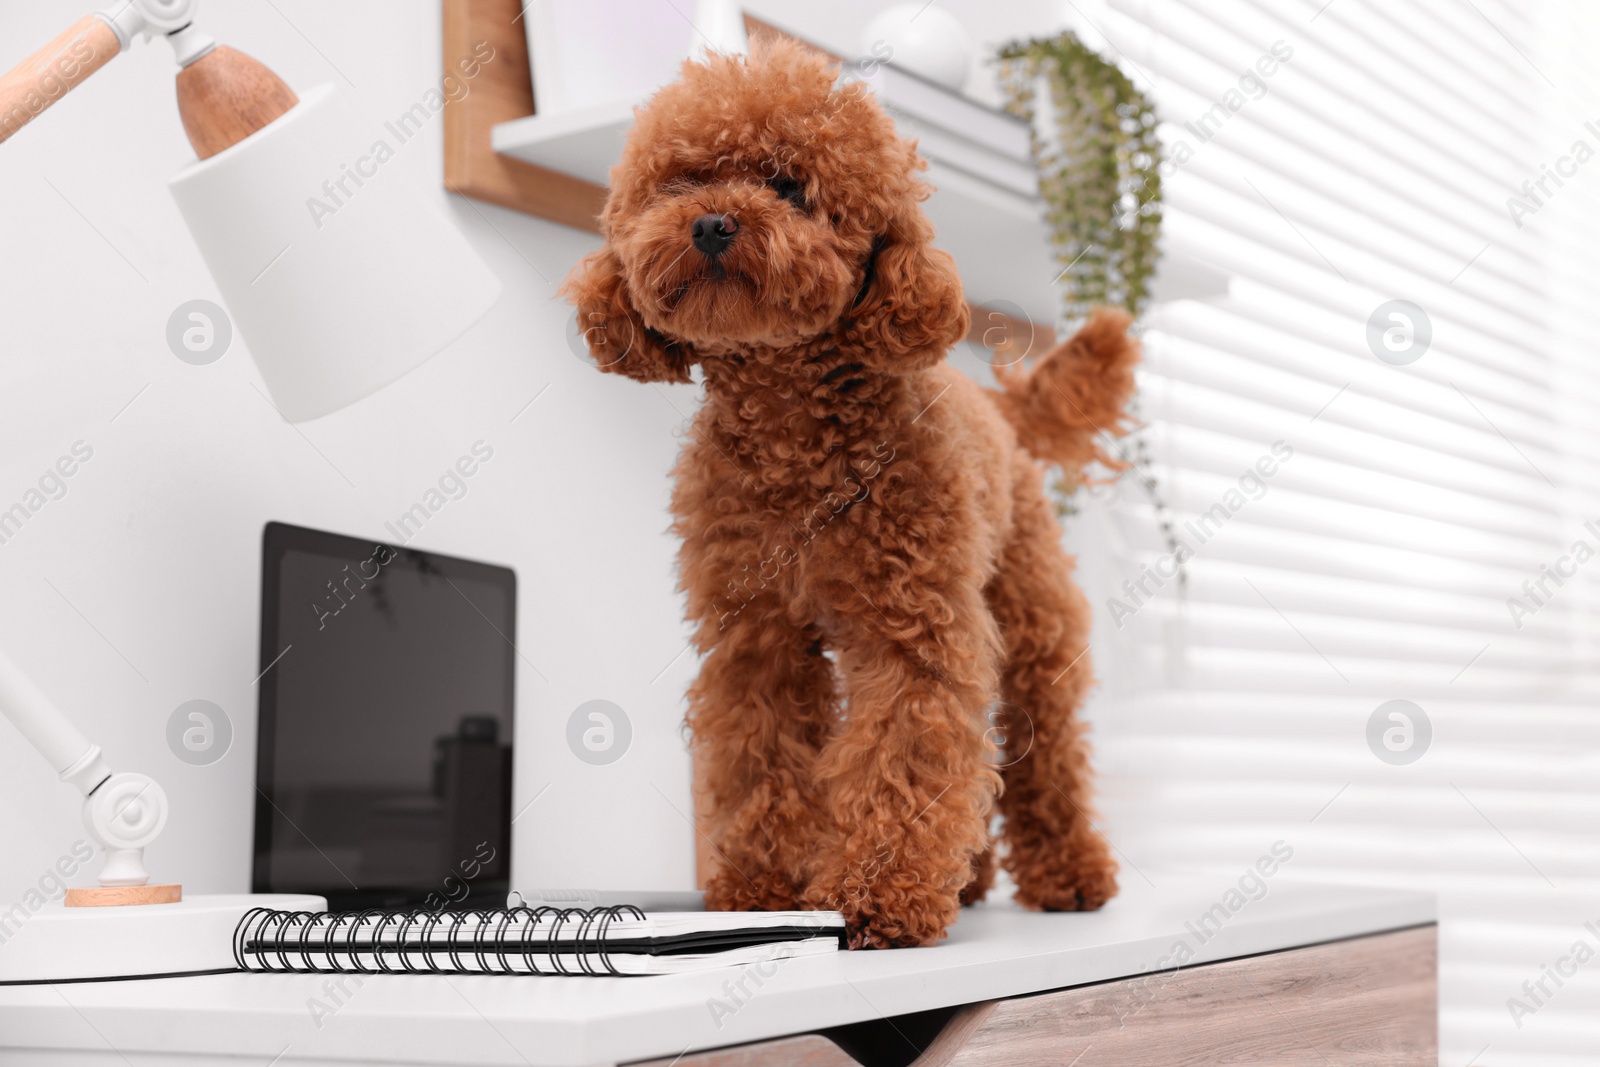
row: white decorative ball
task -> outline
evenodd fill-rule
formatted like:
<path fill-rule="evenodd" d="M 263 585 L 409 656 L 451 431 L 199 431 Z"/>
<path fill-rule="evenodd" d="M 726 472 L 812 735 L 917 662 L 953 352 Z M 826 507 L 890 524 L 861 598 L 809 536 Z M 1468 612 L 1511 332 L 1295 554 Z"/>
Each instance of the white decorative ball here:
<path fill-rule="evenodd" d="M 964 88 L 974 57 L 975 47 L 967 31 L 955 16 L 938 7 L 920 3 L 903 3 L 889 8 L 870 22 L 862 38 L 862 55 L 881 55 L 886 44 L 890 52 L 887 60 L 894 65 L 958 92 Z"/>

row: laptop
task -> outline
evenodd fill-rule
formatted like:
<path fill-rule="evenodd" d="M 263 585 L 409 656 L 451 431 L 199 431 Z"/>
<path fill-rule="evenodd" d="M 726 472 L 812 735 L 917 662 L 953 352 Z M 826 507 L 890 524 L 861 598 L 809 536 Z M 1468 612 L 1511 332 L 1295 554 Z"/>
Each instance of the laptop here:
<path fill-rule="evenodd" d="M 515 670 L 516 577 L 509 568 L 271 521 L 264 529 L 258 703 L 258 738 L 252 892 L 311 893 L 327 897 L 330 910 L 421 908 L 451 911 L 502 905 L 509 889 Z"/>

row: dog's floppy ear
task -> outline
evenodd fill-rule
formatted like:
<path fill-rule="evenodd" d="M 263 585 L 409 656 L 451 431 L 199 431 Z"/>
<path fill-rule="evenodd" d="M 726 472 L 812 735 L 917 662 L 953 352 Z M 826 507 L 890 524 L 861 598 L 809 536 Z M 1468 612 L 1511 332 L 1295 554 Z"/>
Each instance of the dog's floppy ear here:
<path fill-rule="evenodd" d="M 877 237 L 868 258 L 861 288 L 854 305 L 844 315 L 844 338 L 882 370 L 909 371 L 935 365 L 969 330 L 969 314 L 954 261 L 948 253 L 931 247 L 933 228 L 914 202 L 892 216 L 885 231 Z"/>
<path fill-rule="evenodd" d="M 609 245 L 581 259 L 561 287 L 561 293 L 577 307 L 576 328 L 600 369 L 642 381 L 688 383 L 691 379 L 689 369 L 694 354 L 685 346 L 669 340 L 647 327 L 631 304 L 620 263 Z"/>

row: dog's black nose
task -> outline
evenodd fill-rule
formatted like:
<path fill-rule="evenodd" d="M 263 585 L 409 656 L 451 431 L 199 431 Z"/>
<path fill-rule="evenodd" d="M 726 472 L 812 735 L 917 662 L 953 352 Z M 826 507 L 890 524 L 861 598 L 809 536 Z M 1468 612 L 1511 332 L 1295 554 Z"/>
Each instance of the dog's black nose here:
<path fill-rule="evenodd" d="M 717 257 L 726 250 L 738 229 L 737 221 L 730 215 L 718 214 L 707 214 L 699 217 L 692 223 L 691 232 L 694 247 L 707 257 Z"/>

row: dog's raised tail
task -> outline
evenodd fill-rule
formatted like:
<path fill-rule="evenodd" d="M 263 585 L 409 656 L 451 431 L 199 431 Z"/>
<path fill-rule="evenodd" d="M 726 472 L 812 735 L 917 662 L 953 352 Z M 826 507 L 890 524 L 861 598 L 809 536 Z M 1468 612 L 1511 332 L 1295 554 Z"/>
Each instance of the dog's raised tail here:
<path fill-rule="evenodd" d="M 1095 309 L 1082 327 L 1071 337 L 1032 361 L 994 368 L 1001 389 L 993 395 L 1026 450 L 1043 461 L 1060 466 L 1069 480 L 1084 481 L 1084 470 L 1095 460 L 1113 471 L 1121 471 L 1130 464 L 1112 451 L 1108 437 L 1121 437 L 1134 427 L 1125 410 L 1135 387 L 1134 369 L 1140 358 L 1140 343 L 1128 334 L 1132 316 L 1120 309 L 1104 307 Z"/>

